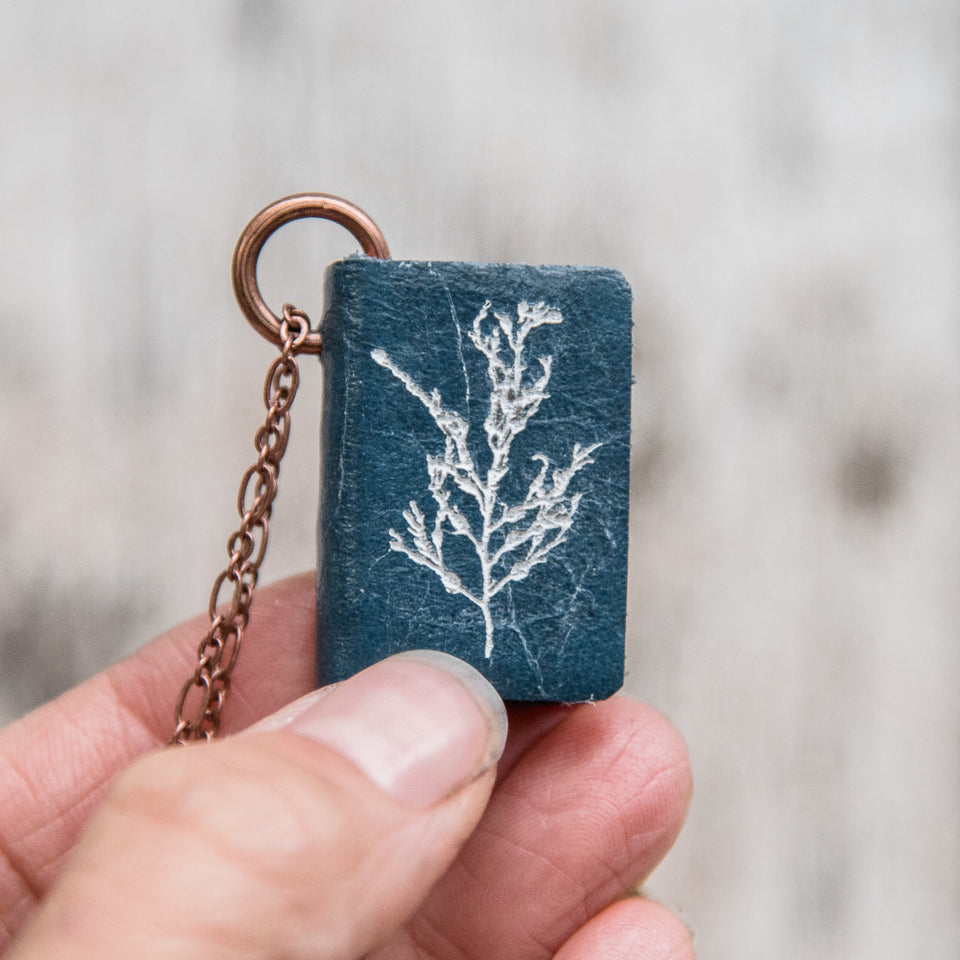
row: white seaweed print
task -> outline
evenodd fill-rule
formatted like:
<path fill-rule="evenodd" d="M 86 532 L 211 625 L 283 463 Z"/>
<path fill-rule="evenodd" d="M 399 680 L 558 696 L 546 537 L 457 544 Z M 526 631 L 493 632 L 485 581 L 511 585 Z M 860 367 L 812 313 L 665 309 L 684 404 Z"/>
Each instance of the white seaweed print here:
<path fill-rule="evenodd" d="M 521 502 L 510 506 L 499 499 L 500 485 L 510 470 L 511 446 L 549 396 L 547 392 L 553 357 L 537 357 L 540 370 L 529 376 L 524 356 L 528 336 L 540 326 L 562 324 L 562 312 L 543 303 L 519 302 L 516 318 L 495 311 L 491 332 L 484 333 L 484 324 L 491 312 L 492 302 L 486 301 L 474 320 L 469 339 L 486 360 L 490 389 L 488 413 L 483 424 L 491 459 L 483 477 L 468 447 L 469 424 L 459 413 L 445 408 L 438 390 L 425 391 L 381 349 L 371 351 L 372 360 L 392 373 L 426 408 L 445 439 L 443 455 L 427 455 L 429 490 L 437 506 L 431 529 L 416 500 L 403 513 L 410 542 L 394 529 L 389 529 L 390 547 L 437 574 L 448 593 L 462 596 L 481 610 L 485 627 L 485 658 L 490 659 L 494 646 L 494 626 L 490 603 L 509 583 L 525 580 L 534 567 L 545 562 L 549 553 L 565 541 L 581 501 L 581 493 L 567 494 L 572 478 L 593 460 L 591 456 L 602 444 L 598 442 L 585 447 L 575 442 L 568 466 L 552 469 L 547 455 L 537 451 L 530 459 L 540 464 Z M 479 559 L 480 583 L 470 588 L 448 565 L 443 554 L 446 534 L 467 539 Z M 500 355 L 503 339 L 510 351 L 505 359 Z M 459 490 L 458 503 L 451 498 Z"/>

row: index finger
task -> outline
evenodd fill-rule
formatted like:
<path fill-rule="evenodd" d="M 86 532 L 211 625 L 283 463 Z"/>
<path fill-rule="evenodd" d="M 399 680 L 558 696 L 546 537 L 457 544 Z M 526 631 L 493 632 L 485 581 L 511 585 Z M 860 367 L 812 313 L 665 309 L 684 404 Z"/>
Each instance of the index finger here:
<path fill-rule="evenodd" d="M 158 637 L 128 658 L 21 719 L 0 733 L 0 951 L 45 891 L 93 810 L 98 806 L 112 777 L 138 756 L 166 742 L 174 731 L 174 703 L 184 682 L 194 671 L 197 647 L 209 622 L 200 616 Z M 302 575 L 262 589 L 256 597 L 224 712 L 222 732 L 236 732 L 310 690 L 313 686 L 315 649 L 315 599 L 313 575 Z"/>

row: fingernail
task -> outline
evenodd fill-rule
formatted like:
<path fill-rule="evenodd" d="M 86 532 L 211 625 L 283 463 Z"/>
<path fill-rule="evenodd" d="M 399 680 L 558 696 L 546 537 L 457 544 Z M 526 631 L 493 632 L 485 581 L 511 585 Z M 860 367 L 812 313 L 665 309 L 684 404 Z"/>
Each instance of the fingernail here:
<path fill-rule="evenodd" d="M 410 651 L 377 663 L 318 697 L 304 697 L 305 707 L 283 725 L 285 729 L 332 747 L 363 771 L 373 782 L 401 802 L 418 807 L 430 807 L 473 780 L 497 761 L 504 750 L 508 720 L 502 700 L 487 680 L 472 667 L 455 657 L 436 651 Z"/>

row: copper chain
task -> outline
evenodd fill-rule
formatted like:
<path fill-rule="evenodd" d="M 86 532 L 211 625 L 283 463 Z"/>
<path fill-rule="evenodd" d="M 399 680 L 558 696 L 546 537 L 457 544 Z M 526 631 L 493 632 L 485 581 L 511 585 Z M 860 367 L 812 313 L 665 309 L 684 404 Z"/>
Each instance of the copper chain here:
<path fill-rule="evenodd" d="M 196 667 L 181 689 L 176 705 L 176 726 L 170 744 L 184 744 L 193 740 L 212 739 L 218 732 L 222 709 L 247 623 L 260 567 L 266 551 L 271 510 L 278 487 L 279 466 L 288 443 L 291 407 L 299 385 L 299 371 L 295 355 L 309 333 L 309 321 L 305 313 L 285 303 L 279 332 L 280 353 L 269 367 L 264 385 L 265 421 L 254 436 L 258 460 L 244 473 L 236 503 L 242 523 L 227 541 L 228 564 L 215 580 L 208 606 L 210 625 L 198 647 Z M 220 602 L 225 587 L 233 593 Z"/>

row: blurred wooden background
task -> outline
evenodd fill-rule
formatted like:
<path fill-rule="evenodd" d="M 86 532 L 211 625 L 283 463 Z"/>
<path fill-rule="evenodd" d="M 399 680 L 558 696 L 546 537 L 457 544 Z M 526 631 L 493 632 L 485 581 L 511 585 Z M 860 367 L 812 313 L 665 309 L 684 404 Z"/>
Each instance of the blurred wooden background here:
<path fill-rule="evenodd" d="M 635 287 L 635 438 L 629 690 L 659 705 L 689 738 L 698 785 L 687 832 L 649 885 L 696 929 L 701 960 L 955 959 L 960 953 L 960 305 L 960 6 L 950 0 L 782 0 L 429 3 L 38 1 L 0 6 L 0 397 L 4 408 L 0 481 L 0 714 L 8 720 L 202 608 L 234 522 L 233 499 L 261 415 L 258 390 L 272 350 L 251 332 L 232 303 L 228 266 L 237 232 L 264 203 L 301 189 L 341 193 L 372 212 L 399 257 L 611 264 L 620 267 Z M 319 375 L 306 366 L 266 574 L 272 579 L 313 565 Z M 319 311 L 321 265 L 353 248 L 349 236 L 326 224 L 296 223 L 271 240 L 261 263 L 266 298 Z"/>

